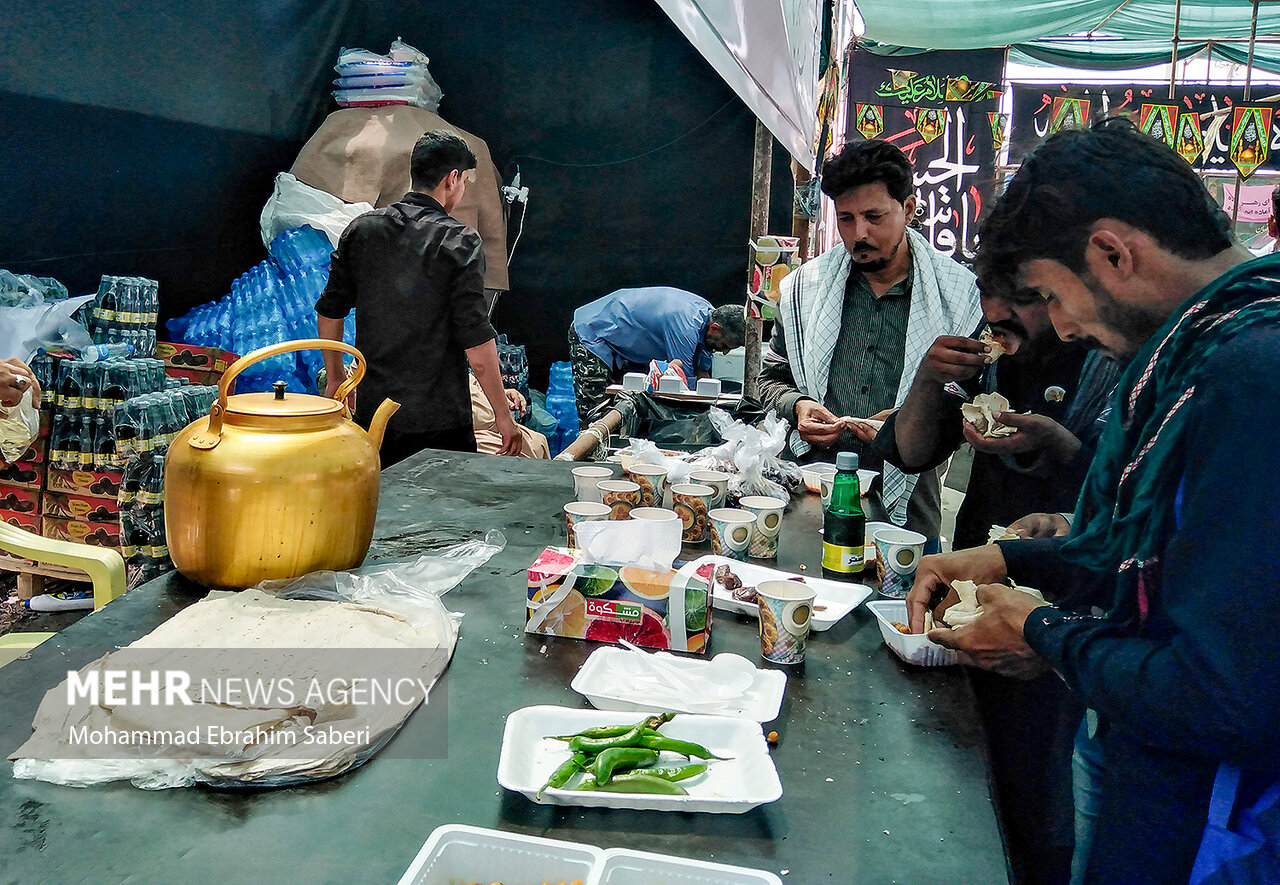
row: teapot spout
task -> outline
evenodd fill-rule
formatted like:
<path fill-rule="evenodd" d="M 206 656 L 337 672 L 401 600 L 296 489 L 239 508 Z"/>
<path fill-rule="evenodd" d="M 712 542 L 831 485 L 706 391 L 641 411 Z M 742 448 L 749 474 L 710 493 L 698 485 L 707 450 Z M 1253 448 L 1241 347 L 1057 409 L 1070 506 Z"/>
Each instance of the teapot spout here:
<path fill-rule="evenodd" d="M 372 418 L 368 430 L 368 435 L 375 448 L 380 451 L 386 426 L 388 421 L 400 407 L 400 404 L 390 399 L 386 399 L 378 408 Z"/>

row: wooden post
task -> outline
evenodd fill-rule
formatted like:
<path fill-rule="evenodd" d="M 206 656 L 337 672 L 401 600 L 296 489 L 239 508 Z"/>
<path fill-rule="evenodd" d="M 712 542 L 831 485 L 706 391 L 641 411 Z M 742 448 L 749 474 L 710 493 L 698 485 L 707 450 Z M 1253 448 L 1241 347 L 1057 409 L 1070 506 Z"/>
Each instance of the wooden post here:
<path fill-rule="evenodd" d="M 797 251 L 797 256 L 803 261 L 807 260 L 810 252 L 811 220 L 807 217 L 793 212 L 793 222 L 792 235 L 800 240 Z M 795 187 L 797 191 L 812 180 L 812 176 L 806 168 L 793 159 L 791 164 Z"/>
<path fill-rule="evenodd" d="M 769 210 L 769 196 L 771 184 L 772 135 L 762 122 L 757 118 L 754 141 L 752 181 L 752 199 L 750 221 L 750 239 L 756 240 L 767 233 Z M 757 399 L 759 395 L 759 376 L 762 358 L 763 319 L 748 317 L 746 324 L 745 343 L 744 394 Z M 749 287 L 753 268 L 749 262 L 747 277 Z"/>

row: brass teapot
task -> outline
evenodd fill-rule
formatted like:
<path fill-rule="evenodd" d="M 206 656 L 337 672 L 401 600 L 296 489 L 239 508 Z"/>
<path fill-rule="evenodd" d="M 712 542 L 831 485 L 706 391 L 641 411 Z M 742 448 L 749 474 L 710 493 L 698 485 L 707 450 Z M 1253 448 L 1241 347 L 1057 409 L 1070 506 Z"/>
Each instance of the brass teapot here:
<path fill-rule="evenodd" d="M 379 493 L 380 471 L 379 451 L 386 423 L 400 405 L 388 399 L 377 409 L 367 433 L 352 420 L 345 400 L 365 375 L 365 357 L 354 347 L 325 338 L 286 342 L 252 351 L 231 365 L 219 382 L 219 395 L 208 416 L 190 423 L 171 443 L 165 465 L 165 527 L 170 555 L 178 572 L 209 587 L 245 589 L 263 580 L 295 577 L 319 569 L 342 570 L 360 565 L 371 543 Z M 237 376 L 250 365 L 277 354 L 314 348 L 342 351 L 357 357 L 353 374 L 337 389 L 334 398 L 287 392 L 284 382 L 277 382 L 274 392 L 228 395 Z"/>

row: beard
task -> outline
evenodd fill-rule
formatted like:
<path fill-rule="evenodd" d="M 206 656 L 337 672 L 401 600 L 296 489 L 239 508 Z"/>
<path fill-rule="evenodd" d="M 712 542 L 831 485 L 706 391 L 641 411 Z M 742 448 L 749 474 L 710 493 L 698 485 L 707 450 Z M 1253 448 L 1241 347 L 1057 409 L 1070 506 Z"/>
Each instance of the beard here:
<path fill-rule="evenodd" d="M 1124 340 L 1124 351 L 1110 353 L 1118 362 L 1127 363 L 1142 347 L 1149 338 L 1163 325 L 1166 318 L 1156 316 L 1143 308 L 1118 301 L 1096 276 L 1086 270 L 1080 277 L 1094 297 L 1096 312 L 1099 320 Z M 1086 340 L 1090 347 L 1106 350 L 1098 341 L 1090 336 Z"/>
<path fill-rule="evenodd" d="M 888 256 L 861 261 L 854 257 L 852 250 L 850 251 L 852 268 L 857 271 L 863 273 L 877 272 L 886 268 L 896 257 L 905 239 L 905 232 L 904 237 L 893 247 Z M 869 248 L 872 244 L 866 243 L 856 243 L 854 248 L 865 247 Z"/>

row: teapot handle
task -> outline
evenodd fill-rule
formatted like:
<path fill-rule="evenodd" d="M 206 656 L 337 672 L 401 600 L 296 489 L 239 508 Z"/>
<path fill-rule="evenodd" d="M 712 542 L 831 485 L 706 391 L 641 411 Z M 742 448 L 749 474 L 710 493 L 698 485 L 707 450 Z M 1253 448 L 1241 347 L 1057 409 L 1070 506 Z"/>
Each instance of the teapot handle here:
<path fill-rule="evenodd" d="M 348 353 L 356 358 L 355 368 L 352 375 L 341 384 L 335 393 L 334 399 L 343 403 L 347 396 L 362 380 L 366 372 L 365 359 L 362 353 L 354 347 L 343 342 L 330 339 L 316 338 L 288 341 L 257 349 L 241 357 L 230 365 L 219 381 L 218 401 L 210 409 L 208 428 L 193 435 L 188 443 L 194 448 L 207 450 L 216 447 L 220 441 L 224 414 L 230 389 L 236 377 L 252 364 L 282 353 L 313 349 L 330 350 Z"/>

